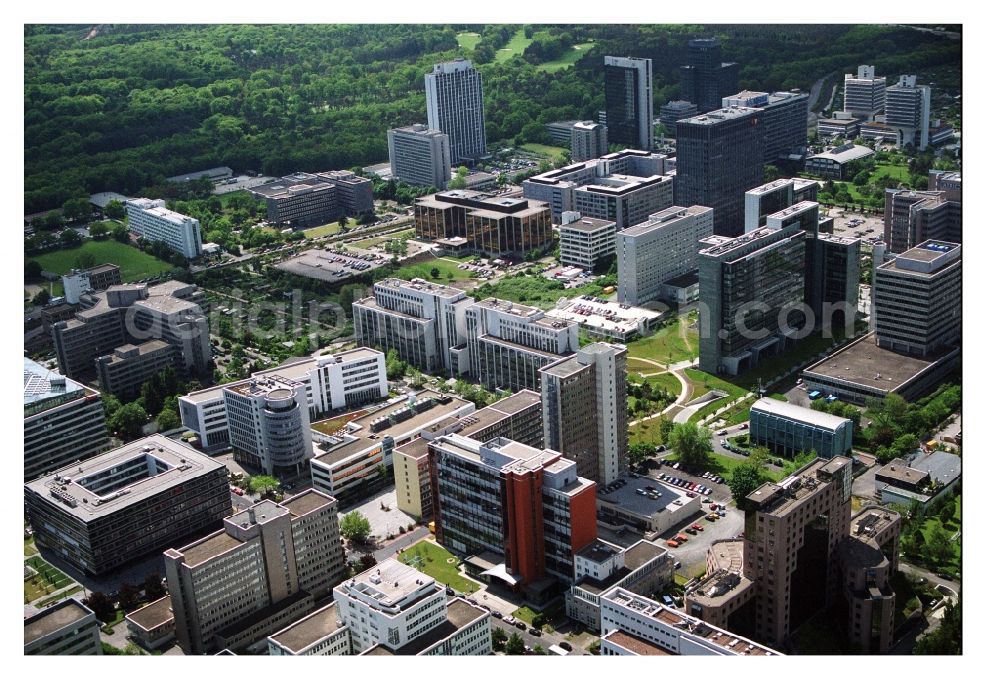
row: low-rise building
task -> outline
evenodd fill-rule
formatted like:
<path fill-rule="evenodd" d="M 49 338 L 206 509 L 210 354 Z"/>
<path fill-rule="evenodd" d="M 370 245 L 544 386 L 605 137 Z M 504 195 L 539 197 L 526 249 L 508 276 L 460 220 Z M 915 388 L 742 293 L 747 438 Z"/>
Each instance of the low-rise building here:
<path fill-rule="evenodd" d="M 650 307 L 636 306 L 621 302 L 580 296 L 575 298 L 563 298 L 556 302 L 556 306 L 545 314 L 551 318 L 576 323 L 582 331 L 596 339 L 624 342 L 649 334 L 664 312 Z M 696 274 L 694 283 L 697 288 Z"/>
<path fill-rule="evenodd" d="M 615 531 L 624 528 L 650 539 L 654 539 L 681 523 L 690 519 L 700 512 L 700 502 L 698 498 L 687 497 L 686 493 L 657 480 L 643 477 L 635 478 L 624 474 L 618 479 L 618 483 L 603 487 L 597 493 L 597 516 L 598 524 Z"/>
<path fill-rule="evenodd" d="M 830 458 L 836 455 L 850 456 L 853 437 L 853 421 L 826 413 L 770 398 L 762 398 L 753 403 L 750 410 L 749 430 L 750 440 L 755 444 L 767 447 L 772 452 L 786 458 L 793 458 L 797 453 L 815 451 L 819 457 Z"/>
<path fill-rule="evenodd" d="M 24 619 L 24 655 L 103 655 L 99 630 L 101 623 L 92 611 L 75 598 L 66 598 L 30 617 Z"/>
<path fill-rule="evenodd" d="M 961 474 L 961 457 L 942 451 L 934 451 L 930 453 L 921 453 L 909 461 L 899 458 L 893 460 L 879 469 L 875 476 L 877 496 L 883 504 L 893 503 L 907 506 L 916 503 L 921 509 L 925 509 L 956 490 L 960 484 Z"/>
<path fill-rule="evenodd" d="M 806 158 L 805 165 L 805 171 L 824 177 L 839 180 L 850 180 L 858 170 L 862 162 L 869 158 L 874 157 L 874 151 L 866 147 L 848 143 L 822 153 L 812 155 Z"/>
<path fill-rule="evenodd" d="M 577 212 L 565 211 L 562 215 L 563 221 L 559 228 L 560 263 L 565 266 L 574 266 L 591 272 L 602 263 L 609 262 L 615 253 L 615 239 L 616 225 L 614 221 L 583 217 Z"/>
<path fill-rule="evenodd" d="M 861 120 L 852 116 L 851 114 L 841 111 L 835 111 L 832 118 L 821 118 L 817 120 L 817 133 L 821 136 L 833 138 L 853 139 L 860 134 Z"/>
<path fill-rule="evenodd" d="M 174 616 L 169 596 L 164 596 L 159 599 L 148 604 L 137 610 L 125 615 L 125 622 L 129 637 L 134 642 L 148 651 L 158 650 L 174 641 L 176 636 Z"/>
<path fill-rule="evenodd" d="M 299 172 L 265 184 L 247 189 L 252 196 L 265 201 L 268 221 L 298 227 L 305 227 L 334 222 L 343 215 L 355 215 L 372 209 L 372 182 L 349 171 L 333 171 L 317 174 Z"/>
<path fill-rule="evenodd" d="M 227 471 L 224 465 L 178 442 L 158 434 L 122 446 L 93 458 L 59 468 L 56 472 L 25 484 L 25 505 L 38 543 L 54 551 L 89 574 L 99 575 L 200 531 L 215 527 L 232 510 Z"/>
<path fill-rule="evenodd" d="M 268 654 L 273 656 L 290 655 L 351 655 L 351 635 L 347 626 L 340 618 L 336 602 L 332 602 L 268 637 Z"/>

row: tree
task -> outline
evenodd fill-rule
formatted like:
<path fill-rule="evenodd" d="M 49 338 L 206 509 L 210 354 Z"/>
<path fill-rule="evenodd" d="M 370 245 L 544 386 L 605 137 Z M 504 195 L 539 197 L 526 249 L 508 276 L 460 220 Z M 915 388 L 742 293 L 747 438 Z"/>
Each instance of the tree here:
<path fill-rule="evenodd" d="M 358 544 L 366 542 L 371 532 L 371 526 L 369 520 L 357 511 L 353 511 L 344 515 L 340 520 L 340 529 L 342 536 Z"/>
<path fill-rule="evenodd" d="M 508 639 L 507 633 L 501 628 L 494 628 L 491 634 L 492 648 L 495 652 L 502 651 L 504 646 Z"/>
<path fill-rule="evenodd" d="M 769 183 L 776 180 L 780 177 L 780 172 L 778 167 L 769 164 L 764 166 L 764 182 Z"/>
<path fill-rule="evenodd" d="M 34 296 L 32 300 L 32 304 L 36 306 L 42 306 L 47 304 L 51 299 L 51 295 L 47 289 L 43 288 Z"/>
<path fill-rule="evenodd" d="M 675 425 L 669 436 L 670 447 L 679 454 L 681 463 L 694 467 L 700 467 L 707 464 L 712 448 L 711 437 L 711 432 L 703 427 L 699 427 L 695 422 L 684 422 Z"/>
<path fill-rule="evenodd" d="M 390 349 L 389 353 L 385 356 L 387 380 L 397 380 L 405 375 L 406 367 L 406 363 L 399 358 L 398 352 L 394 349 Z"/>
<path fill-rule="evenodd" d="M 141 385 L 141 396 L 145 410 L 152 416 L 156 416 L 163 410 L 165 395 L 155 375 Z"/>
<path fill-rule="evenodd" d="M 952 557 L 952 548 L 947 534 L 938 521 L 932 521 L 930 527 L 923 550 L 926 560 L 938 569 L 948 564 Z"/>
<path fill-rule="evenodd" d="M 60 233 L 59 238 L 62 245 L 66 247 L 72 247 L 81 244 L 82 238 L 77 231 L 71 228 L 66 228 Z"/>
<path fill-rule="evenodd" d="M 63 217 L 71 221 L 82 220 L 88 218 L 92 212 L 92 208 L 87 198 L 82 197 L 66 200 L 63 204 Z"/>
<path fill-rule="evenodd" d="M 532 651 L 533 653 L 539 655 L 547 655 L 545 648 L 540 644 L 537 643 L 533 646 Z"/>
<path fill-rule="evenodd" d="M 364 571 L 374 567 L 378 564 L 378 562 L 374 555 L 369 553 L 366 553 L 360 557 L 359 564 L 361 571 Z"/>
<path fill-rule="evenodd" d="M 89 227 L 89 233 L 92 238 L 96 239 L 100 239 L 105 237 L 109 234 L 110 230 L 109 226 L 105 223 L 101 222 L 94 222 Z"/>
<path fill-rule="evenodd" d="M 35 280 L 41 277 L 42 268 L 38 261 L 31 259 L 25 259 L 24 268 L 24 278 L 26 282 Z"/>
<path fill-rule="evenodd" d="M 74 262 L 77 269 L 83 270 L 94 267 L 96 264 L 96 257 L 90 253 L 81 253 L 76 257 Z"/>
<path fill-rule="evenodd" d="M 430 270 L 430 276 L 434 279 L 438 279 L 440 276 L 440 272 L 439 268 L 433 266 Z"/>
<path fill-rule="evenodd" d="M 937 515 L 939 520 L 942 524 L 946 524 L 953 519 L 955 510 L 955 503 L 949 499 L 941 504 L 940 510 Z"/>
<path fill-rule="evenodd" d="M 660 435 L 661 443 L 665 445 L 669 445 L 669 438 L 674 426 L 674 422 L 662 416 L 660 424 Z"/>
<path fill-rule="evenodd" d="M 524 652 L 524 644 L 523 639 L 519 633 L 513 632 L 507 640 L 504 651 L 507 655 L 522 655 Z"/>
<path fill-rule="evenodd" d="M 107 394 L 102 394 L 101 396 L 106 420 L 110 420 L 122 406 L 122 404 L 115 395 Z"/>
<path fill-rule="evenodd" d="M 729 482 L 730 490 L 739 508 L 744 509 L 745 507 L 746 497 L 764 483 L 764 480 L 759 469 L 755 464 L 748 462 L 743 462 L 736 466 L 732 471 Z"/>
<path fill-rule="evenodd" d="M 164 407 L 157 417 L 156 419 L 159 430 L 163 431 L 175 429 L 181 426 L 181 421 L 175 406 L 170 408 Z"/>
<path fill-rule="evenodd" d="M 633 466 L 639 465 L 648 457 L 654 454 L 656 449 L 653 445 L 647 442 L 637 442 L 628 446 L 628 456 L 629 464 Z"/>
<path fill-rule="evenodd" d="M 531 624 L 533 628 L 540 629 L 545 625 L 546 621 L 545 615 L 541 614 L 537 614 L 532 617 Z"/>
<path fill-rule="evenodd" d="M 128 241 L 129 237 L 128 227 L 123 224 L 117 224 L 111 228 L 111 237 L 117 241 L 124 243 Z"/>
<path fill-rule="evenodd" d="M 85 598 L 84 603 L 94 612 L 98 619 L 104 621 L 108 621 L 114 618 L 115 614 L 115 610 L 114 603 L 106 595 L 98 591 L 94 591 L 89 597 Z"/>
<path fill-rule="evenodd" d="M 250 488 L 252 492 L 264 495 L 272 495 L 280 486 L 280 481 L 275 477 L 268 475 L 256 475 L 251 477 L 250 484 Z"/>
<path fill-rule="evenodd" d="M 462 189 L 466 188 L 467 184 L 466 179 L 461 176 L 457 176 L 450 180 L 447 184 L 447 189 Z"/>
<path fill-rule="evenodd" d="M 918 640 L 914 649 L 914 654 L 921 655 L 962 655 L 962 636 L 961 601 L 957 600 L 945 608 L 943 617 L 938 628 Z"/>
<path fill-rule="evenodd" d="M 125 207 L 123 203 L 117 200 L 110 200 L 107 204 L 104 209 L 105 216 L 111 219 L 121 219 L 125 217 L 126 213 Z"/>
<path fill-rule="evenodd" d="M 159 573 L 153 572 L 146 576 L 143 584 L 143 588 L 145 595 L 147 601 L 154 601 L 166 595 L 166 591 Z"/>
<path fill-rule="evenodd" d="M 140 589 L 136 586 L 127 582 L 123 582 L 119 589 L 118 600 L 120 608 L 125 612 L 129 612 L 137 607 L 140 599 Z"/>
<path fill-rule="evenodd" d="M 759 470 L 763 469 L 766 464 L 770 461 L 770 452 L 764 447 L 757 446 L 752 449 L 748 458 L 748 462 Z"/>
<path fill-rule="evenodd" d="M 148 419 L 148 415 L 145 409 L 137 402 L 132 402 L 121 407 L 108 422 L 109 428 L 116 434 L 121 436 L 124 441 L 131 441 L 142 436 L 142 429 Z"/>

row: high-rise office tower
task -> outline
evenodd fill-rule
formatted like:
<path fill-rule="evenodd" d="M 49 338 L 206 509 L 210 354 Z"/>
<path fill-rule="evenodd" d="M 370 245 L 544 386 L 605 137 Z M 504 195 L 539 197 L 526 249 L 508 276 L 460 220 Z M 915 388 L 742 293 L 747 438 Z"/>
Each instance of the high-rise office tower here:
<path fill-rule="evenodd" d="M 737 106 L 759 108 L 763 113 L 764 135 L 764 163 L 772 163 L 795 154 L 807 145 L 808 95 L 800 91 L 767 93 L 762 92 L 743 91 L 735 95 L 724 97 L 722 108 Z"/>
<path fill-rule="evenodd" d="M 689 40 L 687 51 L 688 65 L 681 66 L 681 99 L 694 103 L 701 112 L 711 111 L 719 107 L 723 97 L 734 94 L 738 91 L 739 63 L 721 63 L 721 46 L 716 38 Z"/>
<path fill-rule="evenodd" d="M 432 186 L 444 190 L 451 177 L 451 161 L 450 144 L 447 134 L 420 124 L 388 130 L 388 143 L 392 175 L 396 180 L 415 186 Z"/>
<path fill-rule="evenodd" d="M 744 195 L 746 191 L 762 184 L 765 149 L 765 136 L 762 111 L 755 108 L 731 107 L 721 109 L 677 122 L 677 173 L 675 192 L 675 203 L 684 206 L 701 205 L 714 209 L 714 233 L 731 237 L 744 232 Z"/>
<path fill-rule="evenodd" d="M 450 146 L 450 160 L 452 165 L 475 160 L 486 154 L 486 144 L 482 82 L 481 75 L 468 60 L 461 59 L 433 65 L 433 72 L 425 75 L 425 87 L 428 121 L 427 126 L 447 134 Z"/>
<path fill-rule="evenodd" d="M 929 143 L 929 131 L 931 90 L 929 86 L 916 84 L 917 79 L 916 75 L 902 75 L 897 83 L 885 89 L 885 124 L 898 130 L 900 134 L 900 145 L 910 144 L 923 151 Z"/>
<path fill-rule="evenodd" d="M 600 157 L 607 154 L 608 146 L 607 128 L 602 124 L 587 120 L 578 122 L 573 125 L 571 133 L 571 162 L 580 162 Z"/>
<path fill-rule="evenodd" d="M 226 386 L 223 393 L 231 443 L 235 459 L 263 468 L 267 474 L 283 473 L 296 473 L 307 466 L 312 452 L 311 430 L 309 426 L 309 406 L 305 384 L 272 374 L 253 378 Z"/>
<path fill-rule="evenodd" d="M 545 447 L 558 451 L 577 463 L 579 475 L 604 485 L 611 483 L 627 469 L 626 455 L 628 443 L 627 424 L 626 346 L 604 343 L 590 343 L 573 355 L 540 369 Z"/>
<path fill-rule="evenodd" d="M 864 121 L 870 121 L 877 115 L 881 114 L 885 107 L 886 97 L 886 77 L 875 77 L 875 66 L 859 65 L 856 76 L 848 73 L 844 75 L 844 96 L 843 111 L 849 113 L 851 117 Z"/>
<path fill-rule="evenodd" d="M 653 130 L 652 81 L 652 59 L 606 56 L 604 60 L 607 138 L 608 142 L 646 150 L 652 150 Z"/>

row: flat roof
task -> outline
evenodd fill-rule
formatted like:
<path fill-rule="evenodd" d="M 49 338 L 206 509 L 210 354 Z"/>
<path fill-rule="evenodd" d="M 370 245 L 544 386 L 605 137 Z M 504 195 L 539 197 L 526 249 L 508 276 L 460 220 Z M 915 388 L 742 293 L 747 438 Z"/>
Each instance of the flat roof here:
<path fill-rule="evenodd" d="M 884 391 L 891 392 L 934 364 L 941 355 L 926 357 L 902 354 L 876 345 L 875 333 L 870 333 L 805 369 L 803 373 L 843 380 L 852 383 Z"/>
<path fill-rule="evenodd" d="M 73 598 L 68 598 L 45 610 L 24 620 L 24 646 L 54 633 L 67 626 L 88 616 L 93 616 L 92 612 L 81 603 Z"/>
<path fill-rule="evenodd" d="M 599 563 L 602 563 L 623 552 L 624 548 L 613 543 L 598 539 L 587 545 L 574 555 L 580 557 Z"/>
<path fill-rule="evenodd" d="M 961 476 L 961 457 L 945 451 L 934 451 L 926 454 L 922 453 L 911 463 L 911 467 L 928 473 L 933 479 L 942 484 L 947 485 Z"/>
<path fill-rule="evenodd" d="M 314 489 L 309 489 L 283 501 L 279 504 L 290 511 L 294 517 L 299 517 L 331 504 L 336 504 L 336 500 L 329 496 L 319 492 Z"/>
<path fill-rule="evenodd" d="M 708 126 L 729 120 L 742 118 L 757 113 L 761 113 L 760 109 L 740 106 L 731 106 L 680 120 L 678 120 L 678 124 Z"/>
<path fill-rule="evenodd" d="M 617 629 L 602 637 L 607 642 L 618 646 L 635 654 L 645 656 L 666 656 L 674 654 L 651 642 L 629 633 Z"/>
<path fill-rule="evenodd" d="M 374 288 L 376 290 L 384 288 L 401 289 L 416 291 L 445 298 L 462 297 L 466 295 L 465 292 L 457 288 L 433 282 L 417 277 L 407 280 L 396 278 L 386 278 L 375 283 Z"/>
<path fill-rule="evenodd" d="M 126 615 L 125 618 L 147 631 L 153 630 L 163 624 L 174 619 L 174 617 L 169 596 L 164 596 L 141 608 Z"/>
<path fill-rule="evenodd" d="M 94 394 L 98 393 L 53 370 L 48 369 L 24 356 L 24 385 L 23 400 L 26 407 L 44 400 L 73 394 L 79 392 L 85 394 Z"/>
<path fill-rule="evenodd" d="M 345 628 L 340 619 L 336 602 L 332 602 L 313 613 L 268 637 L 291 652 L 297 653 Z"/>
<path fill-rule="evenodd" d="M 156 434 L 132 442 L 85 460 L 61 467 L 56 471 L 25 484 L 25 489 L 59 510 L 85 522 L 101 518 L 173 489 L 194 479 L 223 469 L 224 465 L 178 441 Z M 99 493 L 90 490 L 89 485 L 96 485 L 94 475 L 111 476 L 115 467 L 130 463 L 139 463 L 144 456 L 146 467 L 156 467 L 156 474 L 143 473 L 126 484 L 116 485 Z"/>
<path fill-rule="evenodd" d="M 614 228 L 616 222 L 585 216 L 569 223 L 558 224 L 560 231 L 569 230 L 584 232 L 593 232 L 604 229 Z"/>
<path fill-rule="evenodd" d="M 244 543 L 222 530 L 192 544 L 177 550 L 184 555 L 186 565 L 193 567 L 201 564 L 210 559 L 233 550 Z"/>
<path fill-rule="evenodd" d="M 797 420 L 810 425 L 832 431 L 837 429 L 850 420 L 837 416 L 772 398 L 766 397 L 754 402 L 751 407 L 751 414 L 755 411 Z"/>
<path fill-rule="evenodd" d="M 443 590 L 444 586 L 429 575 L 390 557 L 370 568 L 342 582 L 336 589 L 364 603 L 366 598 L 376 601 L 379 607 L 389 608 L 398 608 L 405 602 L 409 605 L 413 600 L 406 600 L 410 595 L 423 588 L 432 587 Z M 378 608 L 374 608 L 377 612 L 383 612 Z"/>
<path fill-rule="evenodd" d="M 838 163 L 844 163 L 860 159 L 875 154 L 873 150 L 864 146 L 847 144 L 838 148 L 828 151 L 810 156 L 806 158 L 807 161 L 816 158 L 833 160 Z"/>
<path fill-rule="evenodd" d="M 393 650 L 380 644 L 360 654 L 377 656 L 392 655 L 420 655 L 465 629 L 473 623 L 488 615 L 488 611 L 481 607 L 473 606 L 463 599 L 453 598 L 448 603 L 446 607 L 446 620 L 413 640 Z"/>
<path fill-rule="evenodd" d="M 488 335 L 484 335 L 479 337 L 481 341 L 509 348 L 516 351 L 535 355 L 547 358 L 555 359 L 572 353 L 568 349 L 566 352 L 558 353 L 550 352 L 526 346 L 510 341 Z"/>
<path fill-rule="evenodd" d="M 646 517 L 650 516 L 665 509 L 673 511 L 698 498 L 688 498 L 684 492 L 680 492 L 668 485 L 650 477 L 639 477 L 623 476 L 621 479 L 626 483 L 621 487 L 605 494 L 598 493 L 597 498 L 600 507 L 602 503 L 615 508 L 623 510 Z M 646 490 L 647 486 L 652 486 L 660 493 L 660 497 L 650 497 L 636 493 L 637 489 Z"/>

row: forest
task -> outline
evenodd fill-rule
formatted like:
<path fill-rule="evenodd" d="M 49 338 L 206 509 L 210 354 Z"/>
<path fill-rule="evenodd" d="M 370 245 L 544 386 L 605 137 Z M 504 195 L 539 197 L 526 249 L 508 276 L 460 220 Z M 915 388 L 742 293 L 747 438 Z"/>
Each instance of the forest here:
<path fill-rule="evenodd" d="M 75 25 L 26 25 L 24 30 L 25 214 L 60 207 L 68 200 L 107 190 L 133 195 L 160 196 L 164 177 L 221 165 L 278 176 L 292 172 L 356 167 L 387 160 L 386 129 L 426 119 L 423 77 L 436 62 L 463 56 L 475 61 L 483 74 L 487 139 L 491 143 L 546 142 L 545 122 L 594 117 L 603 106 L 603 54 L 621 54 L 654 59 L 654 107 L 676 97 L 686 40 L 715 34 L 722 41 L 724 59 L 741 63 L 741 87 L 762 90 L 802 88 L 831 73 L 853 71 L 859 63 L 874 63 L 887 76 L 961 62 L 961 43 L 900 27 L 833 25 L 711 25 L 568 25 L 107 25 L 98 27 Z M 538 67 L 584 42 L 596 45 L 569 67 L 553 70 Z M 500 61 L 496 54 L 522 29 L 530 43 L 522 53 Z M 480 34 L 474 48 L 460 48 L 456 34 L 470 31 Z"/>

